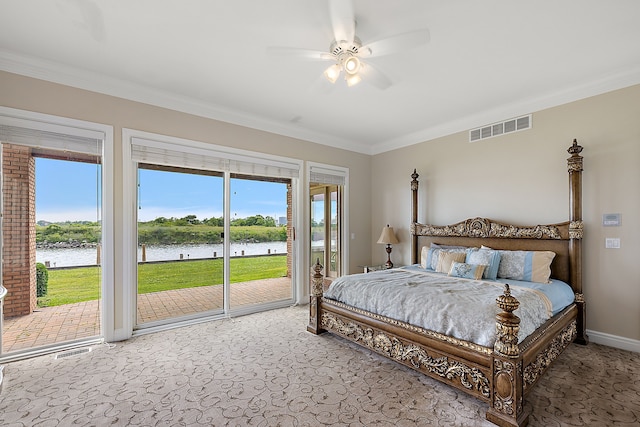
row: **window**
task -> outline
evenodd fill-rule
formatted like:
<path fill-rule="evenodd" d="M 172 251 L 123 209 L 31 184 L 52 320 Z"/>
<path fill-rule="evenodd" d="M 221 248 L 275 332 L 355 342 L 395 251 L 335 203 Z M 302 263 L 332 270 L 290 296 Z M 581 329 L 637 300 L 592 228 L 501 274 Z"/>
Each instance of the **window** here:
<path fill-rule="evenodd" d="M 348 170 L 339 167 L 309 163 L 309 172 L 310 216 L 310 265 L 312 266 L 318 261 L 324 266 L 324 276 L 333 278 L 345 274 L 347 263 L 346 237 L 347 233 L 345 196 Z"/>
<path fill-rule="evenodd" d="M 113 218 L 106 206 L 112 206 L 112 187 L 110 181 L 113 166 L 112 131 L 108 126 L 0 107 L 0 136 L 2 159 L 1 168 L 3 212 L 0 231 L 4 255 L 0 266 L 2 283 L 9 291 L 5 304 L 5 321 L 2 328 L 0 356 L 4 350 L 12 358 L 55 351 L 70 342 L 98 342 L 102 336 L 110 340 L 113 335 L 113 309 L 112 288 L 113 250 L 111 234 Z M 71 271 L 59 270 L 63 265 L 84 271 L 65 300 L 59 293 L 72 280 L 58 277 Z M 67 240 L 63 258 L 53 260 L 40 241 L 43 234 L 48 242 Z M 47 314 L 55 310 L 56 326 L 52 329 Z M 49 278 L 46 292 L 40 279 L 45 272 Z M 38 180 L 45 172 L 48 188 L 42 181 L 36 189 Z M 83 306 L 83 310 L 66 308 L 79 304 Z M 68 239 L 79 246 L 70 248 Z M 66 201 L 54 200 L 70 196 Z M 47 199 L 51 200 L 49 204 L 40 204 Z M 104 301 L 100 295 L 110 295 Z M 34 338 L 25 341 L 21 337 Z"/>

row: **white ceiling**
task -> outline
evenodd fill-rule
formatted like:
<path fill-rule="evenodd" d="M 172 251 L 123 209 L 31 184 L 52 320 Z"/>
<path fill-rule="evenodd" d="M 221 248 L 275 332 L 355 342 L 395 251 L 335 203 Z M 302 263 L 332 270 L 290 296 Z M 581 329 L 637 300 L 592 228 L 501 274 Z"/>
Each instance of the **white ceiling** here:
<path fill-rule="evenodd" d="M 635 84 L 640 83 L 640 0 L 482 0 L 355 0 L 356 34 L 364 42 L 428 27 L 432 39 L 429 44 L 400 53 L 368 60 L 394 82 L 384 91 L 364 82 L 348 89 L 342 80 L 333 86 L 322 78 L 322 72 L 331 63 L 268 56 L 267 47 L 295 47 L 327 51 L 333 39 L 327 3 L 321 0 L 0 0 L 0 69 L 346 149 L 371 155 Z"/>

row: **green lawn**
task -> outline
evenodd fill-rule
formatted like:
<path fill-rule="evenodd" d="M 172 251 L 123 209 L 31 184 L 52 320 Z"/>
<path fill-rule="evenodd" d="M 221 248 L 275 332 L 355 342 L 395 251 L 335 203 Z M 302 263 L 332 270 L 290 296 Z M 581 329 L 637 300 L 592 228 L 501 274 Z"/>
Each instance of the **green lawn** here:
<path fill-rule="evenodd" d="M 208 260 L 180 261 L 161 263 L 151 263 L 139 264 L 138 273 L 139 294 L 169 290 L 221 284 L 223 280 L 222 271 L 222 259 Z M 100 267 L 84 267 L 68 269 L 49 270 L 48 290 L 47 295 L 37 299 L 40 307 L 68 304 L 98 299 L 100 290 Z M 284 277 L 287 271 L 286 255 L 275 256 L 231 258 L 230 263 L 230 282 L 234 283 L 269 278 Z"/>

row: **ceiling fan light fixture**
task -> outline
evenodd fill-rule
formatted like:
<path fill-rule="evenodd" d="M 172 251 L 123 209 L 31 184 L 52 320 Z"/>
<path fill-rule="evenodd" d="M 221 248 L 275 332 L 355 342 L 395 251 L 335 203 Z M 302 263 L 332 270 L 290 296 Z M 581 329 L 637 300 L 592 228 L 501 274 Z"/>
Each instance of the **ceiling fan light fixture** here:
<path fill-rule="evenodd" d="M 392 81 L 375 67 L 375 63 L 369 63 L 369 58 L 385 56 L 401 51 L 415 48 L 429 42 L 430 34 L 427 28 L 389 36 L 364 45 L 355 33 L 357 24 L 354 12 L 354 0 L 326 0 L 330 3 L 328 9 L 333 38 L 328 51 L 321 51 L 297 48 L 271 48 L 270 51 L 279 55 L 286 52 L 307 60 L 329 60 L 333 64 L 324 70 L 323 74 L 327 80 L 333 84 L 337 82 L 343 72 L 347 86 L 353 86 L 364 80 L 370 81 L 372 85 L 382 90 L 392 85 Z"/>
<path fill-rule="evenodd" d="M 356 56 L 349 56 L 344 62 L 343 66 L 344 66 L 345 73 L 349 74 L 350 75 L 356 75 L 358 72 L 361 66 L 360 61 Z"/>
<path fill-rule="evenodd" d="M 324 74 L 328 81 L 332 83 L 335 83 L 339 77 L 341 69 L 339 65 L 340 64 L 333 64 L 324 71 Z"/>
<path fill-rule="evenodd" d="M 345 75 L 346 82 L 348 87 L 354 86 L 362 81 L 362 78 L 357 74 L 350 74 L 346 76 Z"/>

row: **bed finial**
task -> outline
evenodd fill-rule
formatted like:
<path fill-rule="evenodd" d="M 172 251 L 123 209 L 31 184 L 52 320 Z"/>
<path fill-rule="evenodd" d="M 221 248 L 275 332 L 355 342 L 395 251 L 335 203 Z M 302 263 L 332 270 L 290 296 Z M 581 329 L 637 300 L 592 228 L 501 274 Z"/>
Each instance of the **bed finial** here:
<path fill-rule="evenodd" d="M 324 278 L 322 272 L 324 267 L 320 263 L 318 257 L 315 264 L 313 267 L 312 285 L 311 294 L 313 296 L 322 296 L 323 292 L 323 280 Z"/>
<path fill-rule="evenodd" d="M 323 294 L 323 284 L 324 278 L 322 273 L 323 267 L 320 263 L 318 257 L 312 269 L 314 273 L 311 279 L 311 289 L 309 309 L 309 323 L 307 327 L 308 331 L 316 335 L 322 332 L 319 319 L 319 304 Z"/>
<path fill-rule="evenodd" d="M 573 143 L 567 150 L 571 155 L 571 157 L 567 159 L 568 165 L 568 170 L 570 174 L 577 172 L 583 172 L 583 157 L 579 155 L 583 151 L 583 147 L 578 144 L 577 139 L 573 139 Z"/>
<path fill-rule="evenodd" d="M 583 149 L 583 147 L 579 145 L 576 138 L 574 138 L 572 146 L 567 150 L 570 154 L 579 154 Z"/>
<path fill-rule="evenodd" d="M 494 350 L 499 354 L 506 357 L 518 357 L 519 353 L 518 342 L 518 337 L 520 318 L 512 313 L 520 306 L 519 301 L 511 295 L 509 284 L 505 284 L 505 289 L 503 294 L 496 299 L 497 306 L 503 311 L 496 315 L 496 340 L 494 346 Z"/>

